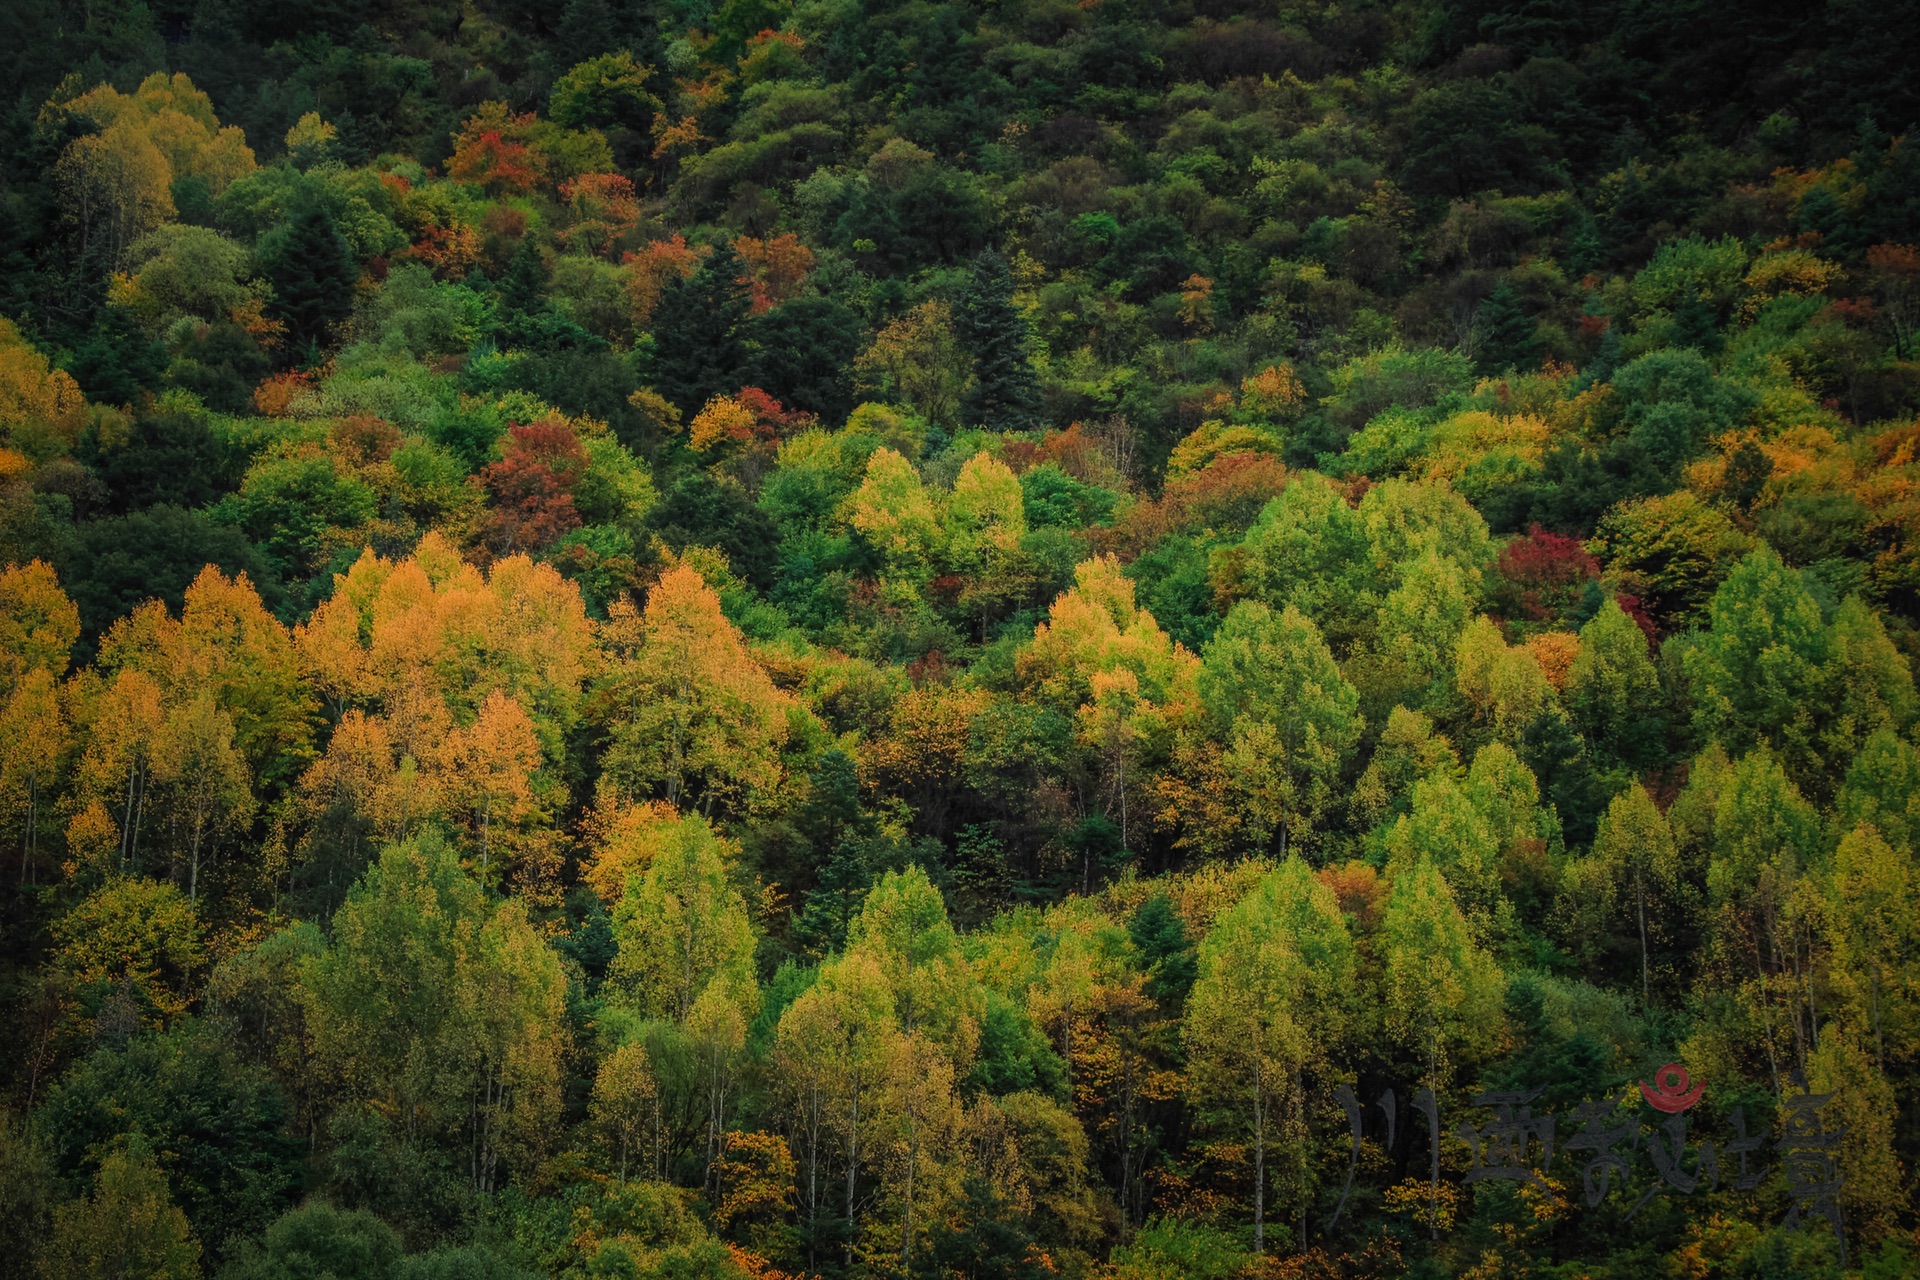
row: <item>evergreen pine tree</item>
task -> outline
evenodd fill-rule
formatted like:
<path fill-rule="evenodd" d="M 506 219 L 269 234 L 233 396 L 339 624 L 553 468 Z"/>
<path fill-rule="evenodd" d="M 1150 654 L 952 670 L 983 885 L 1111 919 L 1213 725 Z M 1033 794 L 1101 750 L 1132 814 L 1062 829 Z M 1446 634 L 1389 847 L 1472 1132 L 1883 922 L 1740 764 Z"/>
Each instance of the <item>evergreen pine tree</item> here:
<path fill-rule="evenodd" d="M 1482 371 L 1489 374 L 1499 374 L 1511 369 L 1526 373 L 1536 367 L 1541 357 L 1541 346 L 1534 321 L 1525 314 L 1516 292 L 1508 281 L 1502 280 L 1483 304 L 1475 322 L 1479 361 Z"/>
<path fill-rule="evenodd" d="M 1028 324 L 1012 303 L 1013 287 L 1006 260 L 990 249 L 974 259 L 968 288 L 955 316 L 957 337 L 974 358 L 974 381 L 964 398 L 962 408 L 965 423 L 1000 430 L 1028 430 L 1039 426 L 1041 399 L 1038 382 L 1028 354 Z"/>
<path fill-rule="evenodd" d="M 685 414 L 697 413 L 711 397 L 738 391 L 750 356 L 745 342 L 751 297 L 742 279 L 746 269 L 729 242 L 722 242 L 690 277 L 669 279 L 654 316 L 653 386 Z"/>
<path fill-rule="evenodd" d="M 616 46 L 616 24 L 614 15 L 606 0 L 568 0 L 556 30 L 550 55 L 557 71 L 563 71 L 600 54 L 608 52 Z"/>
<path fill-rule="evenodd" d="M 273 313 L 287 326 L 287 346 L 293 352 L 303 352 L 327 340 L 331 330 L 350 315 L 357 270 L 349 247 L 329 214 L 316 203 L 303 208 L 263 254 L 265 273 L 274 290 Z"/>
<path fill-rule="evenodd" d="M 507 269 L 498 286 L 498 294 L 503 320 L 510 331 L 519 334 L 526 330 L 528 319 L 546 310 L 545 295 L 548 283 L 548 274 L 534 237 L 528 234 L 522 240 L 509 262 Z"/>

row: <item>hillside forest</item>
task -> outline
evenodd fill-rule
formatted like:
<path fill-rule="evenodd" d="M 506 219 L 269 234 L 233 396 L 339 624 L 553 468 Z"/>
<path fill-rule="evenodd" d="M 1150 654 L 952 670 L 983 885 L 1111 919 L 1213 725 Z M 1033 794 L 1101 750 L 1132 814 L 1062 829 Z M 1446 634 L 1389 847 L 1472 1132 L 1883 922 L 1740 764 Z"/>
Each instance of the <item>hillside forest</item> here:
<path fill-rule="evenodd" d="M 252 1280 L 1895 1280 L 1920 1272 L 1920 149 L 1913 4 L 1442 0 L 10 0 L 0 51 L 0 1277 Z"/>

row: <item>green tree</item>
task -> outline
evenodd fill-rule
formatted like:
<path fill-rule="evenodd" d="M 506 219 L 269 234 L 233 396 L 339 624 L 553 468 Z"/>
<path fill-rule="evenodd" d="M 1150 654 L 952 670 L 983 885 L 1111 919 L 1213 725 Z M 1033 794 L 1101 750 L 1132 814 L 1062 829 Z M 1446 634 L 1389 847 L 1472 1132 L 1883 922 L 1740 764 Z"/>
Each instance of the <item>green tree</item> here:
<path fill-rule="evenodd" d="M 398 1233 L 367 1209 L 343 1210 L 317 1199 L 287 1213 L 267 1228 L 261 1242 L 243 1249 L 220 1273 L 223 1280 L 324 1280 L 351 1277 L 361 1280 L 392 1280 L 396 1275 L 404 1248 Z"/>
<path fill-rule="evenodd" d="M 1649 656 L 1645 632 L 1613 599 L 1609 598 L 1597 614 L 1580 629 L 1578 649 L 1566 685 L 1566 702 L 1575 724 L 1592 747 L 1628 763 L 1649 763 L 1659 749 L 1663 726 L 1658 722 L 1662 698 L 1658 675 Z"/>
<path fill-rule="evenodd" d="M 42 1264 L 46 1276 L 68 1280 L 198 1280 L 200 1245 L 192 1236 L 185 1215 L 171 1202 L 167 1179 L 142 1144 L 106 1155 L 95 1178 L 91 1193 L 56 1210 L 52 1235 Z"/>
<path fill-rule="evenodd" d="M 654 313 L 653 385 L 684 414 L 692 416 L 714 397 L 739 391 L 750 356 L 748 341 L 750 294 L 744 281 L 747 270 L 730 241 L 721 241 L 690 276 L 669 275 Z"/>
<path fill-rule="evenodd" d="M 1798 777 L 1807 778 L 1820 767 L 1819 725 L 1828 696 L 1827 665 L 1833 648 L 1817 604 L 1798 575 L 1764 545 L 1747 555 L 1715 593 L 1708 611 L 1709 627 L 1683 654 L 1683 664 L 1691 687 L 1694 729 L 1701 739 L 1719 742 L 1737 756 L 1763 744 L 1780 753 Z"/>
<path fill-rule="evenodd" d="M 637 63 L 629 51 L 621 50 L 586 59 L 556 79 L 549 98 L 549 118 L 567 129 L 623 128 L 642 133 L 650 130 L 654 116 L 662 108 L 659 99 L 646 87 L 652 69 Z"/>
<path fill-rule="evenodd" d="M 1230 742 L 1229 759 L 1246 763 L 1232 774 L 1259 812 L 1257 828 L 1277 835 L 1282 858 L 1291 838 L 1309 835 L 1335 802 L 1339 777 L 1357 743 L 1364 723 L 1358 712 L 1359 693 L 1343 677 L 1316 625 L 1293 604 L 1277 612 L 1253 600 L 1236 603 L 1206 648 L 1198 678 L 1199 695 L 1222 733 Z"/>
<path fill-rule="evenodd" d="M 1424 857 L 1395 875 L 1382 921 L 1378 945 L 1384 962 L 1383 999 L 1386 1029 L 1418 1062 L 1424 1081 L 1440 1094 L 1461 1070 L 1469 1070 L 1498 1044 L 1504 1022 L 1505 977 L 1492 957 L 1477 945 L 1445 879 L 1429 858 Z"/>
<path fill-rule="evenodd" d="M 1371 631 L 1379 593 L 1372 574 L 1369 541 L 1359 516 L 1326 479 L 1312 472 L 1294 476 L 1281 496 L 1266 505 L 1241 544 L 1241 589 L 1246 596 L 1277 610 L 1292 605 L 1314 621 L 1339 653 L 1361 636 Z"/>
<path fill-rule="evenodd" d="M 1543 350 L 1536 323 L 1526 313 L 1510 280 L 1502 279 L 1482 304 L 1474 319 L 1474 332 L 1477 361 L 1483 374 L 1497 375 L 1510 370 L 1526 374 L 1538 366 Z"/>
<path fill-rule="evenodd" d="M 465 1145 L 473 1189 L 485 1191 L 496 1185 L 499 1163 L 536 1159 L 554 1125 L 570 1033 L 565 1011 L 566 983 L 558 958 L 532 927 L 517 900 L 491 907 L 480 885 L 464 872 L 457 851 L 435 836 L 388 847 L 334 916 L 332 945 L 305 965 L 304 994 L 318 1062 L 349 1104 L 400 1117 L 400 1136 L 409 1145 Z"/>
<path fill-rule="evenodd" d="M 723 980 L 736 998 L 752 1004 L 754 934 L 743 898 L 730 882 L 727 850 L 700 815 L 686 815 L 664 831 L 644 875 L 632 879 L 614 914 L 614 934 L 619 950 L 608 975 L 625 1000 L 646 1016 L 685 1021 L 711 983 Z"/>
<path fill-rule="evenodd" d="M 970 1062 L 978 1041 L 982 997 L 966 963 L 942 896 L 922 868 L 916 865 L 884 874 L 874 886 L 849 930 L 847 953 L 872 959 L 892 994 L 899 1027 L 906 1033 L 921 1032 L 940 1045 L 961 1069 Z"/>
<path fill-rule="evenodd" d="M 1565 888 L 1573 912 L 1574 950 L 1618 950 L 1623 934 L 1630 952 L 1637 946 L 1639 979 L 1643 1006 L 1651 1008 L 1652 958 L 1655 950 L 1680 940 L 1673 931 L 1685 922 L 1684 909 L 1688 891 L 1671 828 L 1642 785 L 1635 784 L 1615 797 L 1600 821 L 1590 855 L 1570 867 Z"/>
<path fill-rule="evenodd" d="M 1834 815 L 1843 829 L 1849 830 L 1861 823 L 1872 824 L 1891 845 L 1911 851 L 1920 829 L 1920 779 L 1920 752 L 1889 728 L 1883 727 L 1868 737 L 1852 761 L 1834 804 Z"/>
<path fill-rule="evenodd" d="M 1042 405 L 1039 387 L 1029 353 L 1030 336 L 1027 321 L 1014 304 L 1012 280 L 1005 259 L 989 249 L 972 261 L 966 292 L 955 314 L 956 337 L 973 359 L 973 380 L 962 401 L 963 422 L 998 431 L 1027 431 L 1038 426 Z"/>
<path fill-rule="evenodd" d="M 1228 1107 L 1243 1118 L 1252 1147 L 1254 1174 L 1254 1252 L 1264 1254 L 1268 1149 L 1275 1144 L 1294 1155 L 1288 1189 L 1303 1216 L 1310 1198 L 1305 1086 L 1308 1079 L 1326 1080 L 1351 1025 L 1349 1008 L 1356 967 L 1354 948 L 1336 898 L 1296 857 L 1271 874 L 1216 922 L 1199 948 L 1198 977 L 1189 1000 L 1183 1035 L 1191 1060 L 1191 1087 L 1201 1101 Z"/>
<path fill-rule="evenodd" d="M 267 235 L 258 252 L 264 274 L 273 287 L 272 313 L 286 325 L 288 347 L 296 353 L 327 344 L 352 311 L 354 284 L 358 275 L 350 247 L 330 214 L 317 200 L 302 207 L 284 229 Z"/>

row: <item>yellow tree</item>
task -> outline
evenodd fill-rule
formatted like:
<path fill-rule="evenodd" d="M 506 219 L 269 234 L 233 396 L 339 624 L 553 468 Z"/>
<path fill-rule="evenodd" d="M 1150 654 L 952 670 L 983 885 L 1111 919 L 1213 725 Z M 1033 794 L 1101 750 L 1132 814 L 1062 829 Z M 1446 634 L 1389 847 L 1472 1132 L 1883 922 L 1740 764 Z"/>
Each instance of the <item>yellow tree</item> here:
<path fill-rule="evenodd" d="M 78 385 L 67 372 L 53 368 L 45 355 L 24 338 L 10 319 L 0 317 L 0 441 L 32 460 L 41 460 L 68 451 L 88 422 L 87 404 Z M 11 565 L 0 573 L 0 583 L 23 570 Z M 25 572 L 45 571 L 45 566 L 36 561 Z"/>
<path fill-rule="evenodd" d="M 81 632 L 77 606 L 65 595 L 51 566 L 37 559 L 24 566 L 10 565 L 0 570 L 0 696 L 8 695 L 31 670 L 44 669 L 57 681 L 66 674 L 72 647 Z"/>
<path fill-rule="evenodd" d="M 79 722 L 87 743 L 79 764 L 79 779 L 83 794 L 99 802 L 107 812 L 117 813 L 117 868 L 123 870 L 137 862 L 154 752 L 163 730 L 165 717 L 161 687 L 139 670 L 122 670 L 103 686 L 90 680 L 82 696 Z"/>
<path fill-rule="evenodd" d="M 55 179 L 68 214 L 79 230 L 83 247 L 100 251 L 104 259 L 117 267 L 124 263 L 134 242 L 176 215 L 170 189 L 173 176 L 165 156 L 145 132 L 132 125 L 119 125 L 77 139 L 66 148 L 55 168 Z"/>
<path fill-rule="evenodd" d="M 100 666 L 109 672 L 140 671 L 156 682 L 170 706 L 206 694 L 233 720 L 235 741 L 255 776 L 263 785 L 289 781 L 307 762 L 312 745 L 315 702 L 302 677 L 290 633 L 266 608 L 244 573 L 229 578 L 209 564 L 188 588 L 179 618 L 175 619 L 160 601 L 149 602 L 115 624 L 102 642 Z"/>
<path fill-rule="evenodd" d="M 47 669 L 36 667 L 17 683 L 0 707 L 0 812 L 19 824 L 21 855 L 20 884 L 28 883 L 38 857 L 38 837 L 48 792 L 56 783 L 70 743 L 69 727 L 59 688 Z"/>
<path fill-rule="evenodd" d="M 983 450 L 970 457 L 962 466 L 946 505 L 944 519 L 950 556 L 966 570 L 983 576 L 992 572 L 998 557 L 1017 549 L 1026 529 L 1023 492 L 1018 479 L 1004 461 Z"/>
<path fill-rule="evenodd" d="M 488 879 L 497 826 L 511 838 L 514 831 L 539 815 L 532 778 L 541 761 L 531 720 L 518 702 L 497 690 L 488 696 L 472 726 L 450 733 L 440 754 L 441 790 L 460 810 L 480 853 L 478 875 L 484 884 Z"/>
<path fill-rule="evenodd" d="M 1527 646 L 1508 646 L 1491 620 L 1481 614 L 1461 634 L 1454 650 L 1457 689 L 1474 708 L 1478 718 L 1506 743 L 1516 742 L 1551 700 L 1553 693 L 1536 656 Z"/>
<path fill-rule="evenodd" d="M 1197 712 L 1198 659 L 1164 633 L 1150 613 L 1136 604 L 1132 584 L 1113 557 L 1102 555 L 1075 568 L 1076 586 L 1058 597 L 1028 646 L 1016 657 L 1016 672 L 1032 695 L 1076 720 L 1081 744 L 1087 749 L 1104 801 L 1104 811 L 1121 819 L 1123 848 L 1128 840 L 1129 797 L 1139 780 L 1143 759 L 1164 736 L 1171 720 Z"/>
<path fill-rule="evenodd" d="M 243 826 L 252 813 L 253 801 L 246 762 L 235 746 L 233 721 L 215 706 L 211 693 L 202 693 L 169 712 L 155 746 L 152 772 L 186 848 L 188 898 L 197 902 L 197 885 L 203 855 L 211 852 L 220 833 Z"/>
<path fill-rule="evenodd" d="M 619 1045 L 602 1063 L 595 1078 L 588 1109 L 589 1120 L 617 1153 L 620 1180 L 625 1182 L 633 1155 L 657 1132 L 659 1094 L 645 1046 L 636 1042 Z M 650 1157 L 646 1168 L 657 1176 L 657 1147 Z"/>
<path fill-rule="evenodd" d="M 896 1218 L 900 1274 L 912 1275 L 914 1246 L 927 1226 L 955 1198 L 964 1164 L 953 1155 L 962 1116 L 954 1093 L 955 1064 L 945 1051 L 924 1034 L 909 1033 L 896 1038 L 890 1046 L 876 1120 L 880 1142 L 877 1152 L 882 1194 L 892 1200 Z M 871 1255 L 885 1256 L 878 1239 L 868 1246 Z M 872 1232 L 882 1240 L 891 1233 Z"/>
<path fill-rule="evenodd" d="M 938 509 L 912 463 L 893 449 L 882 446 L 870 456 L 862 483 L 841 505 L 839 516 L 881 556 L 888 572 L 918 585 L 930 571 L 930 558 L 939 538 Z"/>
<path fill-rule="evenodd" d="M 967 378 L 966 358 L 955 335 L 951 305 L 938 299 L 924 302 L 884 327 L 854 365 L 862 384 L 879 392 L 882 398 L 904 403 L 930 422 L 949 427 L 955 425 Z"/>
<path fill-rule="evenodd" d="M 200 924 L 193 904 L 171 883 L 130 876 L 114 879 L 95 891 L 54 922 L 51 932 L 58 947 L 58 962 L 77 993 L 99 999 L 115 988 L 127 988 L 136 1009 L 144 1005 L 164 1028 L 186 1014 L 199 989 L 203 957 Z"/>

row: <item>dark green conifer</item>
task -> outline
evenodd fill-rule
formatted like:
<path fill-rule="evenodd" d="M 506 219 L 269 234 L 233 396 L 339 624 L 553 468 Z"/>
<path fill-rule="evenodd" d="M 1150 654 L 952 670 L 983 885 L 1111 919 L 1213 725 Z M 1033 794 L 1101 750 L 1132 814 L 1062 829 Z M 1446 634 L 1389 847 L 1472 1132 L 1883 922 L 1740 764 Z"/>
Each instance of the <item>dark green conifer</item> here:
<path fill-rule="evenodd" d="M 690 277 L 669 279 L 654 315 L 653 386 L 686 414 L 696 413 L 710 398 L 740 390 L 749 355 L 746 338 L 751 296 L 742 280 L 746 269 L 730 242 L 721 242 Z"/>
<path fill-rule="evenodd" d="M 1534 321 L 1526 315 L 1516 292 L 1508 281 L 1502 280 L 1482 305 L 1474 325 L 1480 367 L 1484 373 L 1497 374 L 1512 370 L 1526 373 L 1537 367 L 1541 357 L 1541 345 Z"/>
<path fill-rule="evenodd" d="M 974 258 L 970 282 L 955 317 L 957 337 L 974 358 L 974 381 L 962 401 L 964 423 L 999 430 L 1029 430 L 1040 426 L 1041 394 L 1028 351 L 1029 331 L 1026 320 L 1012 304 L 1013 287 L 1006 260 L 991 250 Z"/>
<path fill-rule="evenodd" d="M 328 341 L 334 329 L 350 315 L 357 270 L 349 246 L 327 211 L 316 203 L 305 206 L 262 253 L 264 272 L 274 290 L 272 313 L 287 326 L 287 349 L 303 355 Z"/>

